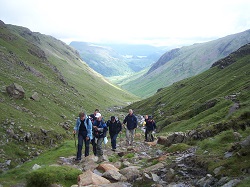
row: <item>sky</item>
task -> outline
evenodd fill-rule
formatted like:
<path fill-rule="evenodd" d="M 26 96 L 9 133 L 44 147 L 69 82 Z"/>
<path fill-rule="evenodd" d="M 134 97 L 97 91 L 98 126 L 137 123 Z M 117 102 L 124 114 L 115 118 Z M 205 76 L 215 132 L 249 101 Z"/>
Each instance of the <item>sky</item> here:
<path fill-rule="evenodd" d="M 177 47 L 214 40 L 228 35 L 238 33 L 250 29 L 250 0 L 38 0 L 0 0 L 0 19 L 7 24 L 17 25 L 29 28 L 32 32 L 39 32 L 43 34 L 50 35 L 68 44 L 73 41 L 93 42 L 104 43 L 121 43 L 144 44 L 159 46 L 168 46 Z"/>

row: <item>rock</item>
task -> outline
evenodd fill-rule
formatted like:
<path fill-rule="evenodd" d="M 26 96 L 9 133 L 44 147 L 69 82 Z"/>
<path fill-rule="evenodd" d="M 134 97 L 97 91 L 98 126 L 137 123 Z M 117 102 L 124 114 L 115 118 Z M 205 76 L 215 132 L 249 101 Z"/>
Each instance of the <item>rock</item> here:
<path fill-rule="evenodd" d="M 99 176 L 96 174 L 95 174 L 89 170 L 87 171 L 82 174 L 78 176 L 78 186 L 96 185 L 105 184 L 110 184 L 110 181 L 106 179 L 103 177 Z"/>
<path fill-rule="evenodd" d="M 25 94 L 25 92 L 23 88 L 21 88 L 23 87 L 15 83 L 11 84 L 10 86 L 6 87 L 6 90 L 9 95 L 10 96 L 16 99 L 23 99 Z"/>
<path fill-rule="evenodd" d="M 241 147 L 246 148 L 250 148 L 250 134 L 247 138 L 240 143 Z"/>
<path fill-rule="evenodd" d="M 152 146 L 156 146 L 157 144 L 157 140 L 156 140 L 152 142 L 145 142 L 147 145 Z"/>
<path fill-rule="evenodd" d="M 237 184 L 241 182 L 241 180 L 237 179 L 233 179 L 235 180 L 231 180 L 222 186 L 223 187 L 233 187 L 237 185 Z"/>
<path fill-rule="evenodd" d="M 119 161 L 117 162 L 116 163 L 115 161 L 114 166 L 119 169 L 122 167 L 122 163 Z"/>
<path fill-rule="evenodd" d="M 154 182 L 156 182 L 160 181 L 161 178 L 157 175 L 153 173 L 152 174 L 152 178 Z"/>
<path fill-rule="evenodd" d="M 159 136 L 158 139 L 158 144 L 162 145 L 166 145 L 167 143 L 166 144 L 167 140 L 167 137 L 163 136 Z"/>
<path fill-rule="evenodd" d="M 13 137 L 15 134 L 13 130 L 13 129 L 10 128 L 6 130 L 6 133 L 11 137 Z"/>
<path fill-rule="evenodd" d="M 228 151 L 224 153 L 224 157 L 227 158 L 229 158 L 233 156 L 233 152 L 228 152 Z"/>
<path fill-rule="evenodd" d="M 115 171 L 119 171 L 120 170 L 111 164 L 103 163 L 99 165 L 97 169 L 101 170 L 105 172 L 111 170 Z"/>
<path fill-rule="evenodd" d="M 163 145 L 167 146 L 171 146 L 172 144 L 181 143 L 185 142 L 188 138 L 186 134 L 182 132 L 176 132 L 172 134 L 167 137 L 161 136 L 158 137 L 158 139 L 157 143 Z"/>
<path fill-rule="evenodd" d="M 90 155 L 86 157 L 83 159 L 83 171 L 89 171 L 87 170 L 94 171 L 98 166 L 98 164 L 96 163 L 98 159 L 99 158 L 93 155 Z"/>
<path fill-rule="evenodd" d="M 35 164 L 32 168 L 32 170 L 36 170 L 40 168 L 41 168 L 41 166 L 37 164 Z"/>
<path fill-rule="evenodd" d="M 132 165 L 130 162 L 126 161 L 124 161 L 123 164 L 125 167 L 128 167 Z"/>
<path fill-rule="evenodd" d="M 39 96 L 37 92 L 34 92 L 30 98 L 31 99 L 33 99 L 35 101 L 39 101 L 40 100 Z"/>
<path fill-rule="evenodd" d="M 29 132 L 25 133 L 25 137 L 24 138 L 27 143 L 30 139 L 31 141 L 31 134 L 32 133 Z"/>
<path fill-rule="evenodd" d="M 212 186 L 215 182 L 215 178 L 213 177 L 211 176 L 213 175 L 207 174 L 207 176 L 202 178 L 201 179 L 197 181 L 196 185 L 200 187 L 207 186 Z"/>
<path fill-rule="evenodd" d="M 223 177 L 215 184 L 218 186 L 222 186 L 227 183 L 230 179 L 227 177 Z"/>
<path fill-rule="evenodd" d="M 155 172 L 166 167 L 165 166 L 163 163 L 158 163 L 156 164 L 144 169 L 143 172 L 147 173 L 151 172 Z"/>
<path fill-rule="evenodd" d="M 141 167 L 135 166 L 131 166 L 124 168 L 120 170 L 120 173 L 126 177 L 128 181 L 132 182 L 135 181 L 139 176 L 140 178 L 140 173 L 139 168 Z"/>
<path fill-rule="evenodd" d="M 126 152 L 120 152 L 119 151 L 118 156 L 123 157 L 124 156 Z"/>
<path fill-rule="evenodd" d="M 11 160 L 7 160 L 6 163 L 6 165 L 10 166 L 11 162 Z"/>
<path fill-rule="evenodd" d="M 126 177 L 125 177 L 117 171 L 111 170 L 109 170 L 105 172 L 101 175 L 104 177 L 113 181 L 125 181 L 127 180 Z"/>
<path fill-rule="evenodd" d="M 214 169 L 213 174 L 214 172 L 215 176 L 218 176 L 220 172 L 224 167 L 222 166 L 219 167 Z"/>

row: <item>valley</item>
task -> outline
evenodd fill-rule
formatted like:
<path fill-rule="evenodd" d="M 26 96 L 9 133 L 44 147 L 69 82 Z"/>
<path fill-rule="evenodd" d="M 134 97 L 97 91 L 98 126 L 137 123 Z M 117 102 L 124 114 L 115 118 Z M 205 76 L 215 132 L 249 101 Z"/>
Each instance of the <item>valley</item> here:
<path fill-rule="evenodd" d="M 105 147 L 105 160 L 102 164 L 110 164 L 117 168 L 121 173 L 115 173 L 126 177 L 115 182 L 111 178 L 112 185 L 129 186 L 176 186 L 220 186 L 225 185 L 243 187 L 248 186 L 250 179 L 250 154 L 249 150 L 250 142 L 250 93 L 250 57 L 249 30 L 214 41 L 206 43 L 183 47 L 179 49 L 167 51 L 154 62 L 137 66 L 139 69 L 129 67 L 128 63 L 114 66 L 110 72 L 101 65 L 97 65 L 106 75 L 96 71 L 81 58 L 86 50 L 79 51 L 57 39 L 37 32 L 32 32 L 27 28 L 6 24 L 0 21 L 0 90 L 0 137 L 0 186 L 36 186 L 50 185 L 63 186 L 72 186 L 77 183 L 77 176 L 89 170 L 101 176 L 96 159 L 93 155 L 77 164 L 71 162 L 75 155 L 74 139 L 72 132 L 77 117 L 80 111 L 84 111 L 89 115 L 98 107 L 107 121 L 112 114 L 122 120 L 127 113 L 128 109 L 132 108 L 139 120 L 139 127 L 136 131 L 136 144 L 130 148 L 124 145 L 125 131 L 118 139 L 120 147 L 116 153 L 110 151 L 110 141 Z M 144 142 L 144 133 L 142 129 L 143 115 L 152 115 L 157 124 L 156 141 L 152 142 Z M 111 50 L 98 48 L 98 54 L 93 54 L 93 50 L 97 49 L 88 46 L 88 55 L 98 55 L 92 60 L 96 63 L 101 56 L 105 56 L 104 65 L 113 54 L 120 58 L 119 54 Z M 36 163 L 41 169 L 32 169 Z M 119 73 L 115 75 L 111 73 L 119 69 Z M 121 60 L 109 60 L 115 63 Z M 119 46 L 113 46 L 117 51 Z M 124 68 L 129 71 L 124 74 Z"/>

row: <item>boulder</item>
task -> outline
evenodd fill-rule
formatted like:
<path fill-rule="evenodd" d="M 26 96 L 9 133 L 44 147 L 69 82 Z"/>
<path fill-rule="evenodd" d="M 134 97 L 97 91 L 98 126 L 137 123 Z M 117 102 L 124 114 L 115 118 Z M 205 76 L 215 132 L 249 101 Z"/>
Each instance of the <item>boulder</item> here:
<path fill-rule="evenodd" d="M 139 169 L 141 167 L 135 166 L 131 166 L 124 168 L 120 170 L 120 173 L 126 177 L 128 181 L 132 182 L 136 180 L 141 175 Z"/>
<path fill-rule="evenodd" d="M 105 172 L 102 174 L 103 177 L 112 181 L 125 181 L 127 180 L 126 177 L 125 177 L 117 171 L 111 170 L 109 170 Z"/>
<path fill-rule="evenodd" d="M 120 170 L 111 164 L 105 163 L 103 163 L 99 165 L 97 169 L 101 170 L 105 172 L 111 170 L 115 171 L 119 171 Z"/>
<path fill-rule="evenodd" d="M 25 92 L 23 88 L 21 88 L 23 87 L 15 83 L 11 84 L 10 86 L 6 87 L 6 90 L 9 95 L 10 96 L 16 99 L 20 99 L 24 98 Z"/>
<path fill-rule="evenodd" d="M 82 174 L 78 176 L 78 186 L 82 187 L 80 186 L 95 185 L 106 184 L 110 184 L 110 181 L 94 173 L 89 170 L 87 171 Z"/>
<path fill-rule="evenodd" d="M 40 100 L 39 96 L 37 92 L 34 92 L 30 98 L 31 99 L 35 101 L 39 101 Z"/>
<path fill-rule="evenodd" d="M 155 172 L 166 167 L 165 166 L 163 163 L 158 163 L 156 164 L 151 166 L 144 169 L 143 172 L 147 173 L 151 172 Z"/>

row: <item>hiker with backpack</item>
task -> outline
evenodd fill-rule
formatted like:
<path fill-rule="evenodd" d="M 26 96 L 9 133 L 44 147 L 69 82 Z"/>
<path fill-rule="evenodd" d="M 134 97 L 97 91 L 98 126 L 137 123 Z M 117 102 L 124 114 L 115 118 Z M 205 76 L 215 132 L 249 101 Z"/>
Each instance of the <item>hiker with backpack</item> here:
<path fill-rule="evenodd" d="M 102 143 L 104 141 L 104 137 L 106 137 L 107 127 L 106 123 L 102 119 L 102 115 L 100 113 L 96 113 L 95 118 L 96 116 L 96 119 L 93 124 L 94 132 L 93 130 L 94 136 L 94 142 L 96 146 L 96 156 L 98 156 L 98 162 L 100 162 L 104 160 L 103 156 Z"/>
<path fill-rule="evenodd" d="M 73 131 L 74 136 L 77 132 L 78 134 L 78 141 L 77 154 L 75 159 L 76 161 L 80 161 L 82 156 L 82 152 L 83 142 L 84 140 L 85 148 L 85 156 L 86 158 L 89 154 L 89 145 L 92 138 L 92 124 L 90 119 L 86 116 L 84 112 L 80 112 L 78 117 L 76 121 L 76 124 Z"/>
<path fill-rule="evenodd" d="M 111 140 L 112 151 L 115 151 L 116 149 L 116 140 L 119 133 L 121 132 L 122 128 L 121 122 L 118 119 L 116 120 L 115 116 L 111 116 L 111 119 L 107 121 L 107 127 L 108 127 Z"/>
<path fill-rule="evenodd" d="M 143 127 L 145 130 L 145 141 L 147 141 L 147 135 L 148 133 L 146 128 L 146 124 L 148 120 L 148 115 L 145 115 L 144 118 L 145 119 L 143 123 Z"/>
<path fill-rule="evenodd" d="M 99 109 L 95 109 L 94 113 L 89 115 L 89 117 L 92 123 L 93 124 L 96 119 L 97 121 L 96 114 L 101 112 L 100 111 Z M 96 145 L 97 145 L 95 142 L 95 138 L 93 138 L 91 141 L 92 146 L 93 148 L 93 152 L 95 156 L 97 156 L 96 149 L 97 149 Z M 92 128 L 93 136 L 94 137 L 94 128 Z"/>
<path fill-rule="evenodd" d="M 123 121 L 123 127 L 126 123 L 125 129 L 126 127 L 126 143 L 127 147 L 129 145 L 133 145 L 134 136 L 135 132 L 135 130 L 137 127 L 137 119 L 135 115 L 133 114 L 133 110 L 131 109 L 129 109 L 129 114 L 127 115 Z"/>
<path fill-rule="evenodd" d="M 152 116 L 148 116 L 148 120 L 146 122 L 146 126 L 145 124 L 146 128 L 146 131 L 145 136 L 146 136 L 145 138 L 147 142 L 153 142 L 154 140 L 153 134 L 152 134 L 155 129 L 156 129 L 156 125 L 155 121 L 154 121 Z"/>

